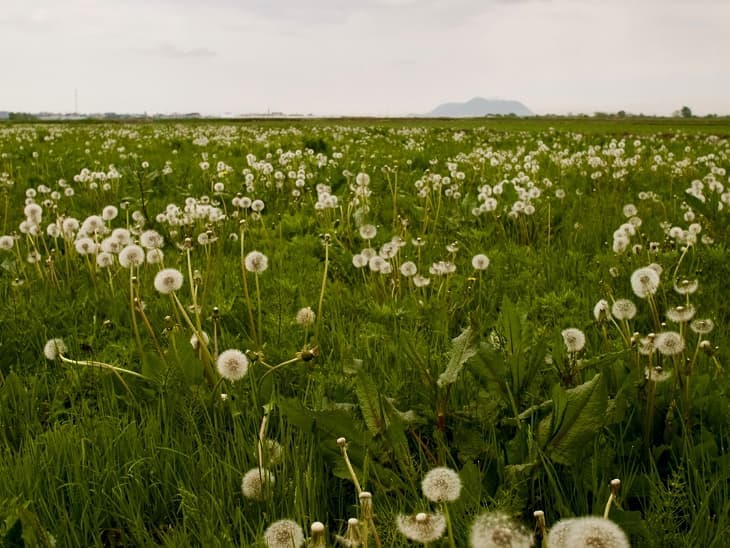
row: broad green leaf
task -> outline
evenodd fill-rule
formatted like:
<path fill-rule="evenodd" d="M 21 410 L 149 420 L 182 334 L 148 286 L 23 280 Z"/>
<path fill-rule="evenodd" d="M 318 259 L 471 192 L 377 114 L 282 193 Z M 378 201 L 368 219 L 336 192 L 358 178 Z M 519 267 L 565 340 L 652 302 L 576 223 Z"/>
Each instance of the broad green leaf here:
<path fill-rule="evenodd" d="M 482 384 L 486 388 L 491 389 L 496 388 L 499 392 L 505 403 L 509 405 L 508 391 L 505 384 L 506 366 L 503 356 L 489 343 L 481 343 L 475 355 L 472 359 L 468 361 L 467 366 L 471 374 L 475 376 Z"/>
<path fill-rule="evenodd" d="M 716 215 L 708 204 L 699 199 L 695 196 L 691 194 L 685 193 L 682 198 L 695 210 L 700 213 L 704 216 L 709 219 L 713 219 Z"/>
<path fill-rule="evenodd" d="M 385 427 L 385 421 L 381 411 L 378 393 L 376 385 L 368 374 L 361 369 L 356 376 L 355 390 L 363 417 L 366 425 L 372 435 L 376 435 L 384 431 Z"/>
<path fill-rule="evenodd" d="M 555 462 L 567 465 L 574 464 L 581 456 L 585 447 L 603 427 L 608 403 L 608 397 L 605 383 L 601 374 L 597 374 L 589 381 L 575 388 L 565 391 L 566 400 L 564 412 L 560 413 L 561 403 L 557 414 L 554 410 L 540 422 L 537 432 L 537 440 L 551 459 Z M 553 397 L 563 398 L 559 391 L 554 390 Z"/>
<path fill-rule="evenodd" d="M 449 361 L 445 370 L 439 377 L 437 383 L 439 387 L 443 387 L 447 385 L 455 382 L 463 367 L 464 363 L 477 353 L 477 334 L 473 328 L 470 326 L 462 330 L 461 334 L 452 340 L 452 347 L 449 356 Z"/>
<path fill-rule="evenodd" d="M 142 361 L 142 374 L 150 379 L 159 380 L 163 378 L 167 372 L 167 367 L 161 357 L 156 352 L 145 352 Z"/>
<path fill-rule="evenodd" d="M 505 338 L 505 348 L 509 354 L 513 355 L 519 353 L 523 345 L 523 319 L 522 315 L 517 307 L 506 295 L 503 300 L 498 323 L 500 334 Z"/>

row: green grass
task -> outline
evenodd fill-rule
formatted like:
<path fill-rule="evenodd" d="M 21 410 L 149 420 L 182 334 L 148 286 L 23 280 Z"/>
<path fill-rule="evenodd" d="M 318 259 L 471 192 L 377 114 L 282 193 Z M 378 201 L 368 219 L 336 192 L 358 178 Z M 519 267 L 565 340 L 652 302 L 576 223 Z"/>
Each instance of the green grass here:
<path fill-rule="evenodd" d="M 316 519 L 326 525 L 330 545 L 359 511 L 357 493 L 336 441 L 343 436 L 358 480 L 373 496 L 376 529 L 384 547 L 409 544 L 394 525 L 397 514 L 439 510 L 421 494 L 420 479 L 435 465 L 457 469 L 463 482 L 462 496 L 449 507 L 457 546 L 466 546 L 470 523 L 483 511 L 502 511 L 532 530 L 532 512 L 544 509 L 549 526 L 564 517 L 603 513 L 612 477 L 623 479 L 618 504 L 609 515 L 630 535 L 633 546 L 721 546 L 730 531 L 729 383 L 722 367 L 728 359 L 728 208 L 718 209 L 730 184 L 730 127 L 726 120 L 545 120 L 497 119 L 476 121 L 344 120 L 121 124 L 5 124 L 0 127 L 0 236 L 16 234 L 11 251 L 0 250 L 0 516 L 2 545 L 115 546 L 261 546 L 263 531 L 276 519 L 291 518 L 307 529 Z M 106 226 L 131 229 L 134 242 L 148 228 L 164 236 L 164 266 L 180 269 L 186 279 L 176 294 L 195 328 L 208 332 L 212 357 L 230 347 L 249 353 L 248 375 L 238 382 L 204 376 L 207 358 L 188 343 L 193 331 L 170 297 L 153 289 L 159 265 L 102 268 L 74 248 L 75 234 L 53 237 L 45 228 L 71 216 L 82 222 L 112 204 L 120 211 Z M 265 415 L 265 436 L 281 445 L 281 459 L 262 457 L 277 479 L 262 502 L 246 499 L 241 492 L 242 474 L 259 465 L 258 436 Z M 404 243 L 384 259 L 390 274 L 353 266 L 353 257 L 370 245 L 358 233 L 362 224 L 376 225 L 375 250 L 397 237 Z M 593 307 L 601 299 L 632 298 L 639 312 L 626 326 L 594 320 Z M 651 263 L 662 265 L 654 318 L 647 300 L 633 296 L 630 274 Z M 638 339 L 664 331 L 680 331 L 686 346 L 677 356 L 641 355 Z M 701 337 L 666 318 L 671 307 L 690 303 L 716 327 Z M 623 253 L 613 251 L 614 232 L 627 220 L 621 209 L 635 203 L 641 223 Z M 200 211 L 214 202 L 223 214 L 176 225 L 161 214 L 186 205 Z M 28 188 L 43 211 L 37 234 L 20 234 Z M 257 275 L 242 272 L 242 258 L 254 248 L 268 256 L 268 269 Z M 43 358 L 47 339 L 63 337 L 71 364 Z M 585 350 L 568 353 L 560 331 L 573 327 L 585 333 Z M 410 260 L 431 283 L 421 288 L 398 270 Z M 232 203 L 238 197 L 264 200 L 260 218 Z M 316 324 L 306 328 L 293 321 L 298 309 L 308 306 L 317 314 Z M 644 375 L 649 364 L 672 374 L 671 380 L 653 384 Z M 683 279 L 698 280 L 700 289 L 685 297 L 672 288 Z M 319 208 L 317 186 L 337 197 L 337 208 Z M 369 193 L 355 201 L 358 172 L 370 175 Z M 84 364 L 90 360 L 137 372 L 143 379 Z M 456 271 L 442 276 L 428 271 L 437 261 L 451 261 Z M 489 268 L 476 272 L 470 261 L 479 252 L 489 256 Z M 701 229 L 692 246 L 679 240 L 693 222 Z M 488 193 L 496 200 L 496 209 L 473 215 Z M 704 203 L 684 191 L 701 180 Z M 33 250 L 41 255 L 38 264 L 25 260 Z M 86 177 L 86 170 L 119 177 Z M 512 210 L 517 201 L 535 211 Z M 109 234 L 89 234 L 98 243 Z"/>

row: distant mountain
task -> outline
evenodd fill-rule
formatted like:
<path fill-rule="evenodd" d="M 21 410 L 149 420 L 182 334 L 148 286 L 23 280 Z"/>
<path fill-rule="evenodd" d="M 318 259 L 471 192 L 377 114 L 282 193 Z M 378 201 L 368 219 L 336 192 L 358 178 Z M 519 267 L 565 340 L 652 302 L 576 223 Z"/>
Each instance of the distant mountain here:
<path fill-rule="evenodd" d="M 531 116 L 535 114 L 519 101 L 495 99 L 485 99 L 480 97 L 476 97 L 466 102 L 460 103 L 445 103 L 440 105 L 428 114 L 428 116 L 439 117 L 452 117 L 456 118 L 467 117 L 482 117 L 488 115 L 506 115 L 513 114 L 519 116 Z"/>

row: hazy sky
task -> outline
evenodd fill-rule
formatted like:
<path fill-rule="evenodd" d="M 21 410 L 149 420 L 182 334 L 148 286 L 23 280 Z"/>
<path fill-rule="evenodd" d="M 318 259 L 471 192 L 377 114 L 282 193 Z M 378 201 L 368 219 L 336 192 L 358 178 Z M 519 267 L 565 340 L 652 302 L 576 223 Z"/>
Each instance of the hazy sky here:
<path fill-rule="evenodd" d="M 520 100 L 537 113 L 616 111 L 668 114 L 686 104 L 696 113 L 730 113 L 730 0 L 205 0 L 0 0 L 0 110 L 35 111 L 74 111 L 74 89 L 78 89 L 79 111 L 232 113 L 274 111 L 326 114 L 402 114 L 427 112 L 443 101 L 461 101 L 477 96 Z"/>

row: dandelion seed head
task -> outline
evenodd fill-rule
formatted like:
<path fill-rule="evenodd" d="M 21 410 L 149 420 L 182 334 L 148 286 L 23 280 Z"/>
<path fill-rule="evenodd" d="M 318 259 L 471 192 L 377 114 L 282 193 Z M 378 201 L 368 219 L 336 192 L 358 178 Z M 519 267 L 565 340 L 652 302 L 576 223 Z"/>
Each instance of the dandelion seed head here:
<path fill-rule="evenodd" d="M 658 383 L 663 382 L 669 380 L 672 376 L 672 372 L 666 370 L 659 366 L 656 366 L 652 368 L 646 367 L 645 370 L 645 378 L 653 382 Z"/>
<path fill-rule="evenodd" d="M 413 282 L 415 286 L 420 288 L 428 286 L 430 283 L 430 279 L 421 275 L 417 274 L 413 276 Z"/>
<path fill-rule="evenodd" d="M 96 261 L 97 265 L 101 268 L 106 268 L 112 266 L 114 263 L 114 254 L 107 252 L 103 251 L 96 256 Z"/>
<path fill-rule="evenodd" d="M 583 332 L 576 328 L 567 328 L 561 332 L 567 351 L 573 353 L 581 351 L 585 345 L 585 336 Z"/>
<path fill-rule="evenodd" d="M 352 258 L 352 263 L 354 267 L 359 268 L 363 268 L 368 265 L 369 261 L 367 257 L 365 255 L 361 254 L 355 254 Z"/>
<path fill-rule="evenodd" d="M 415 515 L 398 515 L 396 519 L 396 524 L 399 532 L 411 540 L 421 543 L 428 543 L 433 542 L 442 537 L 446 529 L 446 520 L 444 516 L 440 514 L 435 514 L 419 513 Z"/>
<path fill-rule="evenodd" d="M 377 234 L 377 229 L 374 225 L 370 224 L 363 224 L 359 229 L 359 233 L 361 238 L 365 240 L 370 240 L 374 238 Z"/>
<path fill-rule="evenodd" d="M 686 306 L 679 306 L 671 308 L 666 311 L 666 317 L 671 321 L 677 323 L 685 323 L 689 321 L 695 316 L 696 310 L 694 306 L 690 304 Z"/>
<path fill-rule="evenodd" d="M 264 533 L 264 542 L 268 548 L 299 548 L 305 544 L 305 538 L 302 528 L 295 522 L 291 520 L 285 519 L 274 522 L 268 527 Z"/>
<path fill-rule="evenodd" d="M 216 363 L 219 374 L 224 378 L 231 381 L 236 381 L 241 379 L 247 374 L 249 363 L 247 356 L 241 351 L 234 349 L 230 349 L 221 353 L 218 358 Z"/>
<path fill-rule="evenodd" d="M 430 470 L 424 477 L 421 485 L 424 496 L 428 499 L 434 502 L 451 502 L 457 500 L 460 495 L 462 484 L 457 472 L 450 468 L 446 467 L 437 467 Z"/>
<path fill-rule="evenodd" d="M 684 350 L 685 346 L 684 339 L 678 332 L 670 331 L 666 331 L 657 334 L 655 343 L 657 349 L 660 354 L 668 356 L 679 354 Z"/>
<path fill-rule="evenodd" d="M 101 217 L 104 221 L 110 221 L 116 218 L 118 214 L 118 208 L 112 205 L 108 205 L 103 208 Z"/>
<path fill-rule="evenodd" d="M 266 469 L 257 467 L 246 472 L 243 477 L 241 486 L 243 495 L 247 498 L 252 500 L 261 501 L 265 500 L 267 496 L 271 494 L 271 489 L 275 482 L 275 477 L 273 473 Z"/>
<path fill-rule="evenodd" d="M 157 273 L 154 279 L 154 287 L 159 293 L 168 294 L 181 288 L 183 283 L 183 275 L 179 270 L 172 268 L 166 268 Z"/>
<path fill-rule="evenodd" d="M 528 548 L 532 546 L 534 541 L 533 535 L 510 519 L 507 515 L 497 512 L 486 512 L 476 518 L 472 525 L 470 533 L 470 545 L 474 548 Z"/>
<path fill-rule="evenodd" d="M 54 338 L 47 341 L 44 347 L 43 353 L 47 360 L 55 360 L 60 355 L 64 355 L 67 351 L 67 347 L 63 340 L 59 338 Z"/>
<path fill-rule="evenodd" d="M 14 245 L 15 240 L 12 236 L 6 235 L 2 235 L 4 236 L 0 236 L 0 250 L 8 251 L 12 249 Z"/>
<path fill-rule="evenodd" d="M 164 243 L 164 239 L 157 231 L 153 230 L 145 230 L 140 236 L 140 241 L 141 245 L 147 249 L 155 249 L 163 247 Z"/>
<path fill-rule="evenodd" d="M 633 319 L 637 313 L 637 309 L 635 305 L 631 300 L 625 299 L 617 299 L 613 304 L 611 308 L 611 312 L 616 319 L 620 321 Z"/>
<path fill-rule="evenodd" d="M 656 269 L 650 266 L 637 269 L 632 274 L 630 278 L 632 289 L 637 297 L 641 298 L 645 298 L 656 293 L 660 282 L 660 276 Z"/>
<path fill-rule="evenodd" d="M 596 304 L 593 310 L 593 314 L 596 321 L 603 321 L 611 319 L 611 308 L 609 304 L 605 299 L 600 299 Z"/>
<path fill-rule="evenodd" d="M 692 294 L 698 290 L 699 284 L 698 280 L 692 280 L 684 279 L 674 284 L 674 289 L 678 294 L 683 295 Z"/>
<path fill-rule="evenodd" d="M 566 529 L 564 539 L 564 546 L 571 547 L 620 548 L 629 548 L 630 546 L 627 536 L 617 524 L 610 520 L 595 516 L 582 516 L 584 517 L 574 518 Z"/>
<path fill-rule="evenodd" d="M 486 270 L 490 264 L 490 260 L 486 255 L 482 254 L 477 254 L 473 256 L 471 263 L 472 267 L 476 270 Z"/>
<path fill-rule="evenodd" d="M 148 264 L 160 264 L 164 259 L 164 253 L 162 249 L 154 248 L 152 249 L 148 249 L 146 255 L 146 260 Z"/>
<path fill-rule="evenodd" d="M 143 249 L 139 246 L 135 244 L 129 244 L 120 251 L 118 258 L 120 265 L 125 268 L 129 268 L 142 265 L 144 263 L 146 255 Z"/>
<path fill-rule="evenodd" d="M 96 253 L 98 247 L 95 241 L 88 237 L 81 237 L 74 242 L 74 246 L 76 250 L 79 255 L 90 255 Z"/>
<path fill-rule="evenodd" d="M 690 327 L 692 331 L 698 334 L 707 334 L 711 332 L 714 328 L 714 321 L 710 319 L 695 319 L 690 323 Z"/>
<path fill-rule="evenodd" d="M 200 346 L 198 335 L 194 332 L 190 339 L 190 343 L 193 349 L 197 350 Z M 201 331 L 201 335 L 205 345 L 208 346 L 210 340 L 208 335 L 205 331 Z"/>
<path fill-rule="evenodd" d="M 412 261 L 406 261 L 401 265 L 400 270 L 401 274 L 405 277 L 410 277 L 414 276 L 417 272 L 417 268 L 416 264 Z"/>
<path fill-rule="evenodd" d="M 629 218 L 634 216 L 638 214 L 638 210 L 634 204 L 629 203 L 623 206 L 622 212 L 625 217 Z"/>
<path fill-rule="evenodd" d="M 315 323 L 316 315 L 311 307 L 302 307 L 297 313 L 295 319 L 296 323 L 301 326 L 306 327 L 310 327 Z"/>
<path fill-rule="evenodd" d="M 244 259 L 245 268 L 250 272 L 257 273 L 261 273 L 268 268 L 268 258 L 262 253 L 258 251 L 250 251 Z"/>

